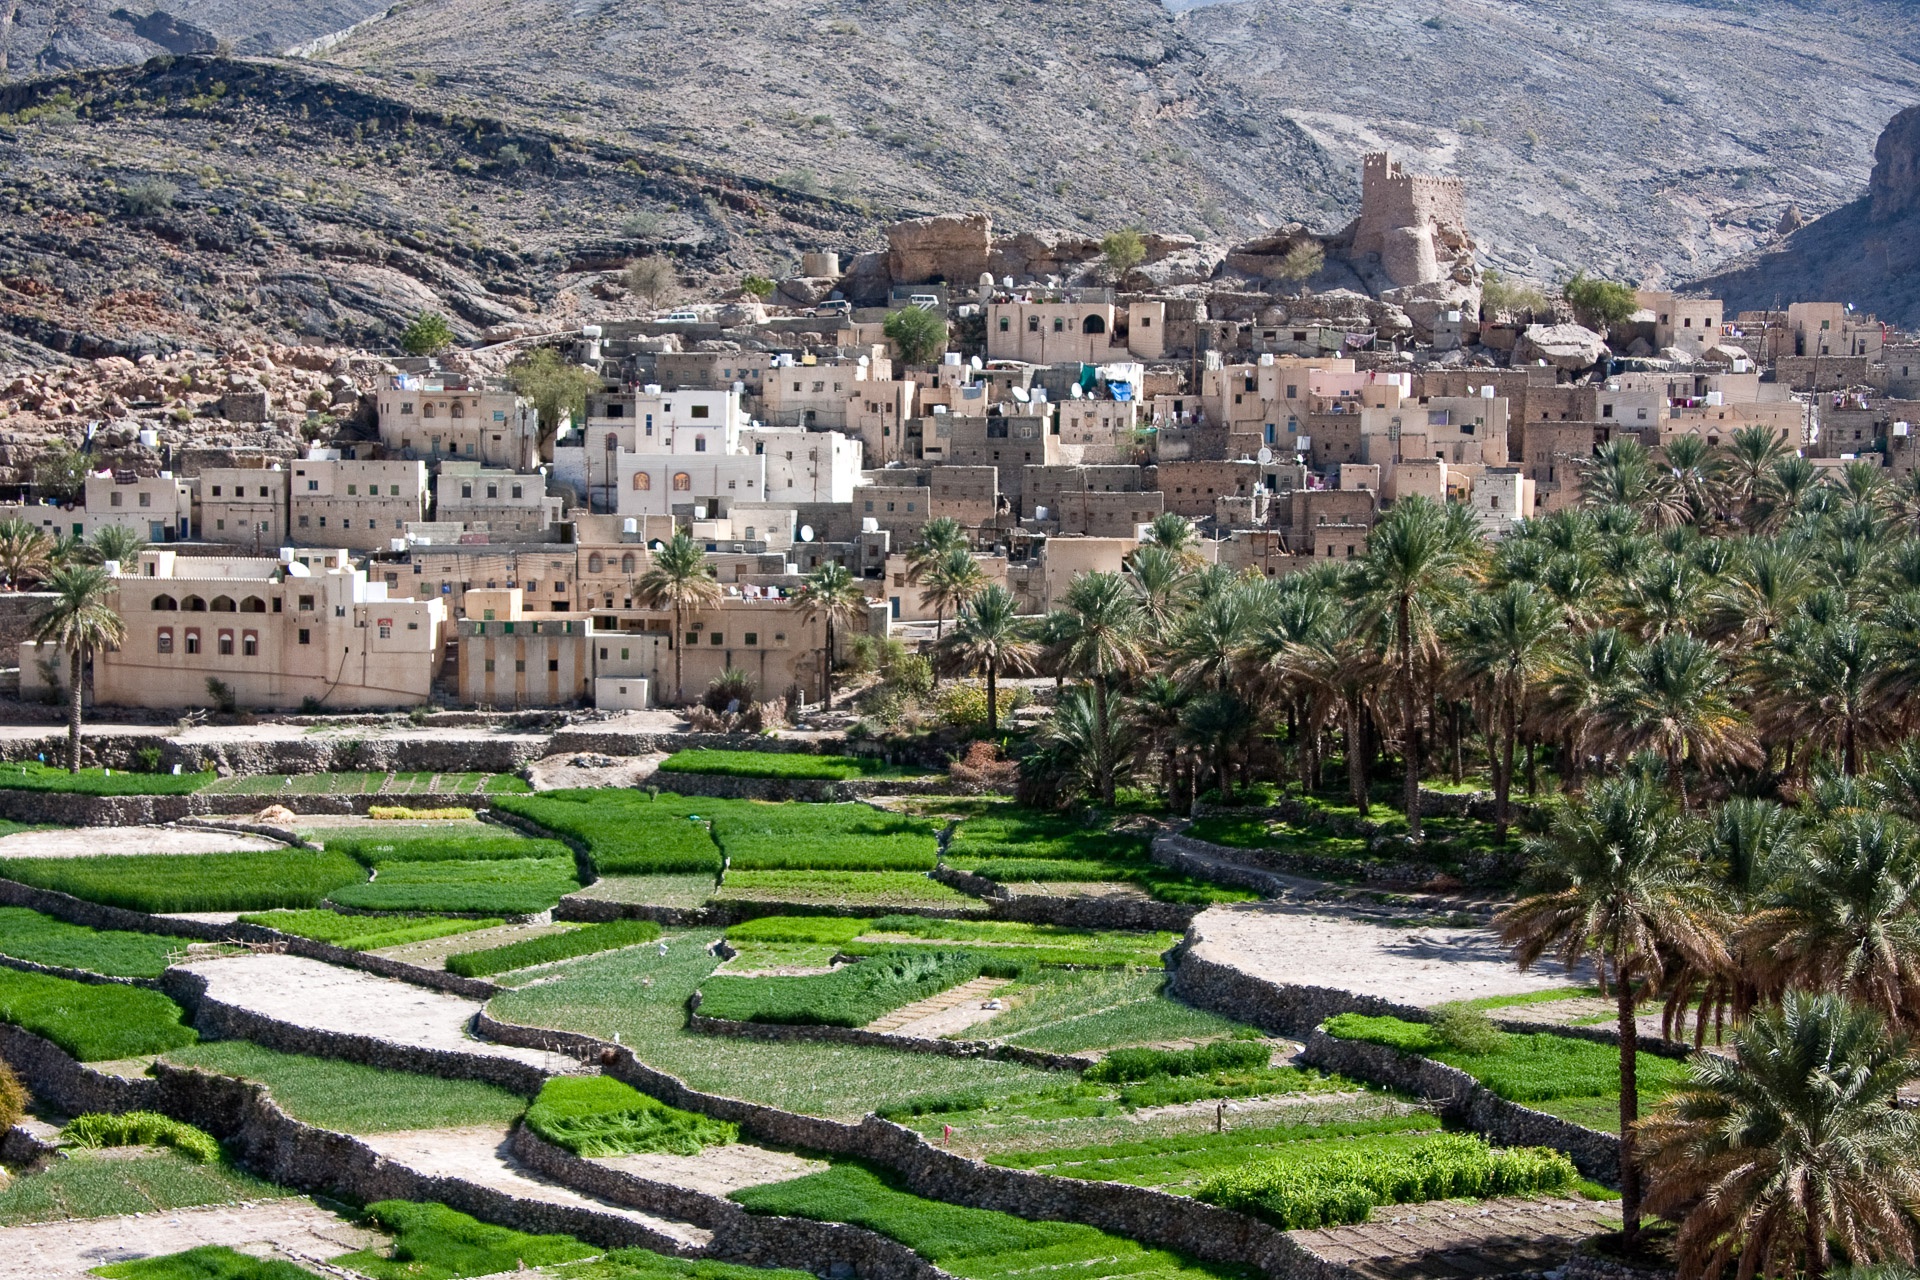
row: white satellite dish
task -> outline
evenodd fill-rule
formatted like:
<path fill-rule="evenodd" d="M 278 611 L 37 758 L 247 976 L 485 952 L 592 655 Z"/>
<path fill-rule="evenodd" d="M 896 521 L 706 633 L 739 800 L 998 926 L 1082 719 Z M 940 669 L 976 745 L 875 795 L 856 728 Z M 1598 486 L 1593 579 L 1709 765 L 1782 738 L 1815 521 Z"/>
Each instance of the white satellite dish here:
<path fill-rule="evenodd" d="M 1258 452 L 1257 456 L 1258 462 L 1262 465 L 1269 465 L 1273 460 L 1273 453 L 1271 449 L 1263 446 Z"/>
<path fill-rule="evenodd" d="M 1084 392 L 1081 386 L 1076 382 L 1069 385 L 1069 394 L 1071 398 L 1076 400 L 1084 398 Z"/>
<path fill-rule="evenodd" d="M 1010 389 L 1013 397 L 1017 402 L 1026 403 L 1030 402 L 1030 396 L 1026 388 L 1018 386 L 1014 386 Z"/>
<path fill-rule="evenodd" d="M 977 355 L 970 358 L 970 365 L 973 370 L 978 371 L 983 368 L 983 362 L 980 356 Z"/>
<path fill-rule="evenodd" d="M 814 539 L 815 534 L 811 524 L 802 526 L 799 532 L 800 539 L 804 543 L 811 543 Z"/>

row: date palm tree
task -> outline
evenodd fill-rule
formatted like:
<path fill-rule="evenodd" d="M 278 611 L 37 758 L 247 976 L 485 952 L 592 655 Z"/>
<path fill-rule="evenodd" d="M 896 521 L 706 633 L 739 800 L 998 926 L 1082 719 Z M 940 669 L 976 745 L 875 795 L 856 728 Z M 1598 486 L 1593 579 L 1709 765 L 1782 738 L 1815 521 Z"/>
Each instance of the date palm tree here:
<path fill-rule="evenodd" d="M 1357 575 L 1362 617 L 1379 635 L 1394 670 L 1400 705 L 1401 751 L 1404 763 L 1404 805 L 1410 841 L 1421 839 L 1419 792 L 1422 754 L 1420 724 L 1426 700 L 1419 675 L 1438 655 L 1438 618 L 1443 609 L 1461 597 L 1472 562 L 1468 550 L 1458 539 L 1443 508 L 1428 499 L 1414 495 L 1396 504 L 1372 529 Z"/>
<path fill-rule="evenodd" d="M 987 579 L 970 549 L 964 546 L 952 546 L 928 566 L 922 577 L 921 595 L 923 604 L 931 604 L 936 610 L 936 642 L 944 633 L 944 620 L 948 610 L 957 609 L 978 594 L 987 585 Z"/>
<path fill-rule="evenodd" d="M 1738 933 L 1739 946 L 1764 991 L 1776 993 L 1795 988 L 1837 992 L 1900 1023 L 1920 1022 L 1920 834 L 1904 818 L 1850 808 L 1821 824 L 1777 872 L 1774 884 L 1760 895 L 1757 911 Z"/>
<path fill-rule="evenodd" d="M 1499 840 L 1504 844 L 1510 824 L 1509 804 L 1517 739 L 1522 716 L 1554 659 L 1560 618 L 1551 601 L 1538 589 L 1523 583 L 1514 583 L 1474 604 L 1459 626 L 1455 639 L 1455 668 L 1457 677 L 1473 690 L 1493 749 L 1490 754 L 1496 797 L 1496 824 Z"/>
<path fill-rule="evenodd" d="M 1619 748 L 1626 751 L 1648 748 L 1660 751 L 1667 761 L 1669 779 L 1676 785 L 1683 810 L 1690 803 L 1684 768 L 1689 761 L 1702 770 L 1757 756 L 1751 729 L 1733 703 L 1733 681 L 1711 646 L 1689 634 L 1677 631 L 1660 637 L 1628 658 L 1626 674 L 1600 712 Z"/>
<path fill-rule="evenodd" d="M 792 598 L 793 605 L 809 620 L 823 619 L 825 631 L 823 654 L 823 707 L 831 708 L 833 693 L 832 674 L 838 628 L 857 625 L 867 617 L 868 599 L 849 569 L 837 562 L 825 562 L 818 566 Z"/>
<path fill-rule="evenodd" d="M 1682 1219 L 1676 1244 L 1680 1275 L 1712 1280 L 1737 1259 L 1737 1276 L 1827 1276 L 1835 1244 L 1855 1267 L 1892 1260 L 1912 1264 L 1920 1206 L 1920 1123 L 1899 1105 L 1898 1093 L 1920 1070 L 1906 1038 L 1891 1034 L 1877 1013 L 1835 996 L 1789 992 L 1777 1008 L 1761 1011 L 1737 1037 L 1735 1056 L 1697 1055 L 1690 1064 L 1688 1083 L 1641 1126 L 1649 1174 L 1648 1210 Z"/>
<path fill-rule="evenodd" d="M 1638 1115 L 1636 1006 L 1660 988 L 1671 967 L 1708 972 L 1725 965 L 1724 921 L 1693 854 L 1688 819 L 1673 810 L 1662 789 L 1642 778 L 1626 776 L 1599 783 L 1558 813 L 1547 836 L 1533 843 L 1532 875 L 1539 889 L 1495 918 L 1494 924 L 1524 970 L 1551 953 L 1569 970 L 1589 959 L 1614 993 L 1620 1046 L 1620 1164 L 1624 1236 L 1631 1245 L 1640 1228 L 1641 1177 L 1634 1138 Z"/>
<path fill-rule="evenodd" d="M 671 642 L 675 665 L 675 704 L 685 701 L 682 652 L 686 639 L 684 616 L 687 609 L 711 605 L 721 597 L 722 591 L 704 550 L 684 531 L 678 531 L 673 538 L 652 553 L 650 567 L 635 581 L 636 597 L 645 608 L 671 608 L 674 628 Z"/>
<path fill-rule="evenodd" d="M 1139 595 L 1149 626 L 1157 633 L 1164 633 L 1185 607 L 1192 566 L 1177 553 L 1156 545 L 1143 545 L 1128 557 L 1127 568 L 1131 582 Z"/>
<path fill-rule="evenodd" d="M 82 556 L 88 563 L 103 564 L 110 562 L 130 562 L 148 545 L 146 540 L 131 529 L 120 525 L 107 525 L 98 529 L 85 541 Z"/>
<path fill-rule="evenodd" d="M 1111 806 L 1117 762 L 1129 756 L 1136 729 L 1128 703 L 1117 691 L 1105 690 L 1096 685 L 1081 685 L 1063 694 L 1045 728 L 1043 739 L 1048 747 L 1059 753 L 1082 785 L 1101 793 L 1105 804 Z"/>
<path fill-rule="evenodd" d="M 9 519 L 0 522 L 0 575 L 9 590 L 22 590 L 28 583 L 38 580 L 53 566 L 54 539 L 46 533 L 23 520 Z"/>
<path fill-rule="evenodd" d="M 937 517 L 928 521 L 921 529 L 906 553 L 909 581 L 917 583 L 954 548 L 970 548 L 971 542 L 964 526 L 953 517 Z"/>
<path fill-rule="evenodd" d="M 962 671 L 984 671 L 987 697 L 987 726 L 989 737 L 997 734 L 997 681 L 1000 674 L 1029 669 L 1040 648 L 1032 637 L 1030 624 L 1018 614 L 1016 599 L 1006 587 L 996 583 L 987 586 L 959 609 L 954 630 L 941 644 L 942 655 Z"/>
<path fill-rule="evenodd" d="M 1752 514 L 1762 498 L 1766 478 L 1774 466 L 1789 454 L 1784 442 L 1770 428 L 1754 425 L 1738 428 L 1731 434 L 1726 451 L 1724 477 L 1731 499 L 1739 506 L 1743 521 L 1750 524 Z"/>
<path fill-rule="evenodd" d="M 1100 722 L 1089 741 L 1100 753 L 1093 768 L 1101 803 L 1110 807 L 1114 799 L 1114 774 L 1119 758 L 1114 754 L 1109 712 L 1116 703 L 1114 685 L 1147 666 L 1145 615 L 1134 592 L 1117 573 L 1085 573 L 1071 580 L 1052 629 L 1056 656 L 1064 670 L 1090 680 L 1095 695 L 1086 709 Z"/>
<path fill-rule="evenodd" d="M 55 597 L 34 620 L 30 634 L 37 643 L 67 650 L 69 657 L 68 721 L 68 767 L 71 774 L 79 772 L 84 666 L 93 655 L 124 642 L 126 626 L 110 600 L 117 590 L 112 578 L 100 567 L 72 565 L 57 568 L 48 573 L 43 587 Z"/>
<path fill-rule="evenodd" d="M 1544 677 L 1540 711 L 1564 748 L 1559 757 L 1563 788 L 1576 791 L 1590 746 L 1600 735 L 1600 711 L 1616 697 L 1616 687 L 1627 671 L 1630 644 L 1618 630 L 1608 627 L 1575 636 Z"/>
<path fill-rule="evenodd" d="M 1164 512 L 1151 522 L 1143 545 L 1162 549 L 1190 566 L 1200 563 L 1198 535 L 1191 521 L 1175 512 Z"/>

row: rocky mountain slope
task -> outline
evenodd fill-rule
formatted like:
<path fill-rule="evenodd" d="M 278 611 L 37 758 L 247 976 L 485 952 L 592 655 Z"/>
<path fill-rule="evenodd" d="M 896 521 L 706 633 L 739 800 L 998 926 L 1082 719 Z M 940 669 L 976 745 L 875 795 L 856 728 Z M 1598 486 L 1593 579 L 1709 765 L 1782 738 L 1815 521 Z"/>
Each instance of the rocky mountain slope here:
<path fill-rule="evenodd" d="M 249 54 L 278 54 L 318 41 L 386 11 L 388 4 L 369 0 L 167 0 L 163 8 L 141 0 L 0 0 L 0 74 L 16 77 L 135 63 L 160 54 L 210 53 L 223 50 Z"/>

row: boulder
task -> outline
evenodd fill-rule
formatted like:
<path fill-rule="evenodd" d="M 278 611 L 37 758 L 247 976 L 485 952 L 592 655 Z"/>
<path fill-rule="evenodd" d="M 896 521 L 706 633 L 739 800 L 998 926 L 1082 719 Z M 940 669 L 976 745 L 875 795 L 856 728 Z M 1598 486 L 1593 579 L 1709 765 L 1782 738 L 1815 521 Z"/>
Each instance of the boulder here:
<path fill-rule="evenodd" d="M 847 267 L 847 271 L 840 284 L 843 294 L 857 306 L 885 305 L 890 282 L 889 269 L 891 255 L 889 251 L 874 251 L 855 255 Z"/>
<path fill-rule="evenodd" d="M 797 276 L 781 281 L 773 300 L 776 304 L 795 307 L 810 307 L 828 299 L 831 294 L 840 287 L 840 279 L 836 277 L 819 277 Z"/>
<path fill-rule="evenodd" d="M 887 227 L 887 273 L 893 284 L 913 284 L 939 281 L 970 287 L 987 267 L 991 241 L 991 218 L 984 212 L 945 214 L 902 221 Z"/>
<path fill-rule="evenodd" d="M 1154 288 L 1163 289 L 1186 285 L 1202 284 L 1212 279 L 1224 258 L 1225 250 L 1219 246 L 1192 241 L 1191 237 L 1177 237 L 1190 243 L 1156 257 L 1152 255 L 1133 273 L 1134 279 L 1143 278 Z M 1156 237 L 1163 240 L 1172 240 L 1176 237 Z"/>
<path fill-rule="evenodd" d="M 1585 327 L 1573 324 L 1540 325 L 1536 324 L 1527 327 L 1515 344 L 1513 358 L 1516 365 L 1543 361 L 1554 368 L 1578 373 L 1590 368 L 1609 354 L 1609 348 L 1601 335 Z"/>
<path fill-rule="evenodd" d="M 994 239 L 986 268 L 997 280 L 1011 275 L 1017 280 L 1042 278 L 1051 275 L 1073 275 L 1084 265 L 1103 256 L 1099 239 L 1082 233 L 1056 229 L 1041 229 L 1020 232 Z"/>

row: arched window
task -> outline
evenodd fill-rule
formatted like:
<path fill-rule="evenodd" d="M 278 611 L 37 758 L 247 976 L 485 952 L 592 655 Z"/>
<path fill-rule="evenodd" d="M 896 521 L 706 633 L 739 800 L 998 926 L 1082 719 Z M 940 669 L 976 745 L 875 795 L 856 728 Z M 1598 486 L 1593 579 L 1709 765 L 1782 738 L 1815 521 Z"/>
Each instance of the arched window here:
<path fill-rule="evenodd" d="M 237 608 L 234 600 L 230 597 L 223 595 L 214 598 L 209 606 L 212 612 L 236 612 Z"/>
<path fill-rule="evenodd" d="M 1104 334 L 1107 330 L 1105 318 L 1097 314 L 1090 314 L 1083 321 L 1082 330 L 1083 334 Z"/>
<path fill-rule="evenodd" d="M 1040 330 L 1040 318 L 1037 316 L 1029 316 L 1027 325 L 1029 333 L 1038 333 Z"/>
<path fill-rule="evenodd" d="M 672 489 L 677 492 L 688 492 L 691 488 L 690 474 L 683 472 L 676 472 L 672 478 Z"/>
<path fill-rule="evenodd" d="M 173 650 L 174 635 L 172 627 L 162 627 L 157 630 L 156 637 L 156 649 L 159 654 L 171 654 Z"/>
<path fill-rule="evenodd" d="M 621 573 L 630 575 L 635 571 L 636 565 L 636 560 L 633 554 L 630 553 L 623 555 L 621 562 Z"/>
<path fill-rule="evenodd" d="M 218 634 L 218 653 L 222 656 L 232 656 L 234 652 L 234 633 L 230 630 L 220 630 Z"/>
<path fill-rule="evenodd" d="M 184 599 L 181 606 L 184 611 L 203 612 L 208 610 L 205 600 L 195 595 L 190 595 Z"/>
<path fill-rule="evenodd" d="M 636 471 L 633 476 L 632 486 L 635 491 L 651 491 L 651 478 L 650 473 L 643 471 Z"/>
<path fill-rule="evenodd" d="M 242 642 L 242 650 L 243 656 L 252 657 L 257 657 L 259 644 L 257 631 L 250 630 L 243 633 Z"/>
<path fill-rule="evenodd" d="M 151 602 L 150 609 L 157 611 L 177 611 L 179 606 L 176 600 L 169 595 L 163 594 L 154 597 Z"/>
<path fill-rule="evenodd" d="M 185 631 L 184 638 L 185 654 L 190 655 L 198 655 L 200 651 L 201 634 L 199 630 L 190 628 Z"/>
<path fill-rule="evenodd" d="M 450 405 L 449 416 L 452 418 L 464 418 L 464 407 L 460 402 L 456 401 Z"/>
<path fill-rule="evenodd" d="M 266 613 L 266 605 L 262 598 L 255 596 L 248 596 L 241 601 L 240 612 L 255 613 Z"/>
<path fill-rule="evenodd" d="M 610 432 L 605 437 L 605 448 L 607 452 L 614 452 L 618 447 L 618 434 Z"/>
<path fill-rule="evenodd" d="M 424 402 L 422 406 L 422 418 L 429 419 L 435 417 L 435 405 L 431 402 Z"/>
<path fill-rule="evenodd" d="M 603 572 L 603 558 L 597 553 L 592 553 L 588 559 L 588 572 L 591 574 L 598 574 Z"/>

